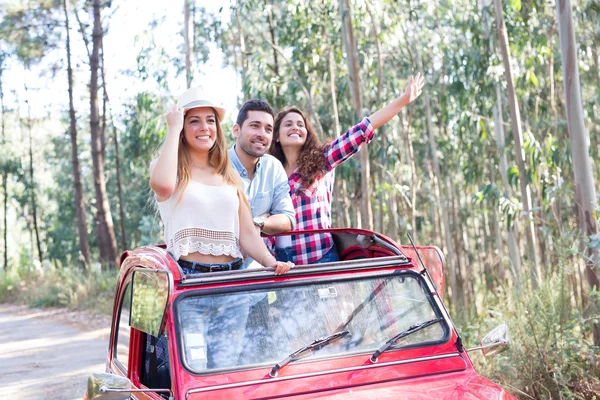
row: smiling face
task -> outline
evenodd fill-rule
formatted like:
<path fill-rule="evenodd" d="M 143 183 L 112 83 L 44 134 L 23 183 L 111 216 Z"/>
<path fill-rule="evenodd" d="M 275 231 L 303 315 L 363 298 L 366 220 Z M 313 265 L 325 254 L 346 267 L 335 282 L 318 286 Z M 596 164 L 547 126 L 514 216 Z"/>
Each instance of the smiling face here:
<path fill-rule="evenodd" d="M 195 108 L 187 111 L 184 118 L 184 137 L 186 142 L 191 150 L 199 152 L 207 152 L 212 148 L 216 141 L 217 137 L 217 120 L 215 115 L 215 111 L 211 108 Z"/>
<path fill-rule="evenodd" d="M 282 147 L 302 147 L 306 141 L 307 137 L 307 129 L 303 116 L 295 112 L 290 112 L 282 118 L 277 139 Z"/>
<path fill-rule="evenodd" d="M 248 117 L 240 127 L 237 123 L 232 130 L 236 139 L 236 145 L 249 156 L 258 158 L 264 155 L 271 145 L 273 132 L 273 116 L 266 112 L 260 111 L 248 111 Z"/>

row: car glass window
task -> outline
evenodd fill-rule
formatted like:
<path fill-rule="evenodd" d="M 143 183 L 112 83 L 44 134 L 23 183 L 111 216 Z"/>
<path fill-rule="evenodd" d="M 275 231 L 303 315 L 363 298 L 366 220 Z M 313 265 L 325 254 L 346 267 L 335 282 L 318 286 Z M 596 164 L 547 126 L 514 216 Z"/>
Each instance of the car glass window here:
<path fill-rule="evenodd" d="M 415 324 L 438 317 L 430 297 L 424 291 L 420 280 L 413 275 L 406 274 L 402 276 L 366 278 L 324 283 L 308 283 L 297 286 L 241 293 L 186 297 L 177 305 L 177 311 L 181 334 L 184 361 L 191 370 L 200 371 L 278 362 L 295 350 L 320 337 L 344 330 L 350 331 L 348 335 L 314 353 L 311 357 L 341 355 L 345 353 L 372 352 L 392 337 Z M 396 346 L 410 346 L 443 339 L 446 331 L 445 324 L 435 324 L 399 341 Z"/>
<path fill-rule="evenodd" d="M 120 305 L 119 312 L 119 317 L 117 329 L 117 335 L 115 339 L 115 359 L 121 364 L 124 371 L 127 371 L 129 353 L 130 335 L 130 327 L 129 322 L 130 318 L 131 296 L 131 283 L 128 283 L 123 295 Z"/>

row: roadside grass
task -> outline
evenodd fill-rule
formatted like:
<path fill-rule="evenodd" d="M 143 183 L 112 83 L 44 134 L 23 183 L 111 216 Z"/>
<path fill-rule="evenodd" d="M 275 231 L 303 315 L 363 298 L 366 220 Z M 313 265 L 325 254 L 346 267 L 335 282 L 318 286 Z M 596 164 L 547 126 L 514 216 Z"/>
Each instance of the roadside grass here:
<path fill-rule="evenodd" d="M 26 304 L 32 307 L 63 307 L 73 310 L 82 310 L 111 315 L 113 302 L 114 291 L 118 270 L 85 272 L 79 268 L 69 267 L 56 268 L 49 266 L 44 268 L 11 270 L 0 274 L 0 302 Z"/>
<path fill-rule="evenodd" d="M 479 314 L 461 329 L 467 347 L 476 347 L 483 336 L 498 324 L 506 323 L 509 327 L 511 346 L 508 351 L 487 359 L 478 351 L 469 354 L 478 372 L 496 382 L 521 399 L 573 399 L 600 400 L 600 348 L 593 346 L 591 323 L 600 319 L 600 312 L 588 308 L 583 312 L 582 306 L 574 301 L 566 276 L 558 274 L 546 280 L 540 288 L 519 293 L 498 288 L 496 293 L 486 292 L 480 300 L 485 306 L 480 308 Z M 592 292 L 592 296 L 598 296 L 597 292 Z"/>

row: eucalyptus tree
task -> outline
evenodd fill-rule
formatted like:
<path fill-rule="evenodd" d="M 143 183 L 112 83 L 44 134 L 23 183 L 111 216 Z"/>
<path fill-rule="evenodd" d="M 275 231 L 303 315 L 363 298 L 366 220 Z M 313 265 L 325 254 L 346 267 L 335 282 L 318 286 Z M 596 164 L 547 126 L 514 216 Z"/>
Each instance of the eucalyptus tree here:
<path fill-rule="evenodd" d="M 102 6 L 100 0 L 94 0 L 92 5 L 93 21 L 92 48 L 90 59 L 90 71 L 91 73 L 89 91 L 90 89 L 90 128 L 94 177 L 94 185 L 96 197 L 96 216 L 98 243 L 100 254 L 100 260 L 105 265 L 117 265 L 116 239 L 115 237 L 112 216 L 109 203 L 106 192 L 106 185 L 104 167 L 104 159 L 102 155 L 102 148 L 99 125 L 98 92 L 99 51 L 103 32 L 101 17 L 101 12 Z"/>
<path fill-rule="evenodd" d="M 183 29 L 184 44 L 185 64 L 185 69 L 186 87 L 190 89 L 192 82 L 193 78 L 192 65 L 192 50 L 193 35 L 192 31 L 193 25 L 190 21 L 191 18 L 190 15 L 192 12 L 191 0 L 184 0 L 183 13 L 184 18 Z"/>
<path fill-rule="evenodd" d="M 577 62 L 577 45 L 573 25 L 572 8 L 570 0 L 557 0 L 556 5 L 560 38 L 561 58 L 563 67 L 565 104 L 571 147 L 575 189 L 575 199 L 581 232 L 585 237 L 590 238 L 598 233 L 598 225 L 595 217 L 597 204 L 596 191 L 589 153 L 589 136 L 584 124 L 579 73 Z M 596 290 L 600 289 L 600 273 L 598 269 L 598 263 L 600 252 L 597 248 L 587 247 L 586 275 L 588 282 L 592 288 Z M 600 346 L 600 323 L 593 323 L 593 338 L 595 346 Z"/>
<path fill-rule="evenodd" d="M 76 212 L 79 246 L 84 265 L 87 270 L 90 266 L 91 258 L 87 235 L 87 226 L 86 219 L 79 161 L 79 154 L 77 138 L 77 120 L 73 97 L 73 74 L 71 62 L 71 45 L 69 15 L 69 0 L 63 0 L 64 15 L 65 19 L 66 43 L 67 71 L 68 86 L 69 108 L 71 147 L 71 156 L 73 172 L 73 183 L 75 196 L 74 201 Z"/>
<path fill-rule="evenodd" d="M 8 229 L 7 217 L 8 211 L 8 170 L 5 165 L 2 165 L 3 208 L 3 266 L 4 271 L 8 271 L 8 243 L 7 239 Z M 5 126 L 5 110 L 3 84 L 3 74 L 5 61 L 9 54 L 5 52 L 0 48 L 0 111 L 1 115 L 0 124 L 0 135 L 2 147 L 5 147 L 6 137 Z"/>
<path fill-rule="evenodd" d="M 361 86 L 360 73 L 358 65 L 358 57 L 352 22 L 352 11 L 348 0 L 339 0 L 339 8 L 342 21 L 342 34 L 348 68 L 348 75 L 350 92 L 355 116 L 357 118 L 363 114 L 363 105 L 361 96 L 362 90 Z M 360 186 L 361 190 L 360 204 L 361 218 L 361 227 L 364 229 L 372 229 L 373 225 L 373 212 L 370 199 L 370 172 L 369 153 L 366 149 L 360 152 L 361 174 Z"/>
<path fill-rule="evenodd" d="M 530 272 L 532 285 L 537 288 L 541 283 L 542 277 L 538 259 L 534 221 L 532 217 L 531 194 L 529 185 L 527 179 L 522 141 L 522 124 L 518 101 L 515 89 L 508 38 L 504 21 L 502 5 L 501 0 L 494 0 L 494 6 L 496 22 L 496 31 L 504 65 L 505 76 L 509 99 L 509 103 L 511 114 L 511 123 L 517 164 L 519 171 L 519 180 L 521 192 L 521 200 L 526 218 L 527 222 L 525 229 L 528 249 L 528 260 L 531 264 L 531 268 Z"/>

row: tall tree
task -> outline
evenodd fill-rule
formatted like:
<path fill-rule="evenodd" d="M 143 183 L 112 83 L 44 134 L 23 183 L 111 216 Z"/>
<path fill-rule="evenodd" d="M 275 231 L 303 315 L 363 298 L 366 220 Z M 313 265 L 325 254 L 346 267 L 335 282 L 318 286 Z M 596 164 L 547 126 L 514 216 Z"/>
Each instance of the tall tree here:
<path fill-rule="evenodd" d="M 348 75 L 352 103 L 356 117 L 359 118 L 363 113 L 363 108 L 362 104 L 360 74 L 358 60 L 358 55 L 352 23 L 352 17 L 351 8 L 348 0 L 339 0 L 339 9 L 342 22 L 342 34 L 349 74 Z M 362 229 L 372 229 L 373 225 L 373 215 L 370 198 L 370 171 L 369 152 L 364 149 L 360 151 L 361 177 L 360 191 L 361 197 L 360 201 L 361 225 Z"/>
<path fill-rule="evenodd" d="M 508 165 L 506 150 L 504 126 L 504 122 L 502 114 L 502 100 L 500 90 L 500 84 L 495 81 L 494 86 L 496 94 L 496 101 L 493 107 L 494 130 L 496 143 L 499 153 L 499 162 L 498 167 L 505 193 L 512 199 L 512 189 L 509 184 L 507 175 Z M 522 274 L 520 250 L 518 243 L 518 237 L 517 226 L 514 222 L 506 225 L 507 242 L 509 262 L 510 268 L 513 273 L 516 285 L 520 285 L 522 280 Z M 481 12 L 484 26 L 484 35 L 489 44 L 490 51 L 494 48 L 493 45 L 489 19 L 487 14 L 484 10 L 483 0 L 478 0 L 479 11 Z M 501 237 L 497 237 L 496 240 L 501 240 Z M 500 252 L 499 256 L 503 255 Z"/>
<path fill-rule="evenodd" d="M 2 172 L 3 209 L 3 260 L 3 267 L 4 271 L 8 271 L 8 245 L 7 241 L 8 227 L 7 222 L 8 200 L 8 168 L 3 165 Z M 4 103 L 3 80 L 4 62 L 7 55 L 4 51 L 0 50 L 0 107 L 1 119 L 0 123 L 1 133 L 0 140 L 1 138 L 1 144 L 4 146 L 6 140 L 5 129 L 5 107 Z"/>
<path fill-rule="evenodd" d="M 190 0 L 184 0 L 184 30 L 183 34 L 184 38 L 185 69 L 186 83 L 186 87 L 190 88 L 192 83 L 193 77 L 192 65 L 193 43 L 194 43 L 193 36 L 193 19 L 190 24 L 191 15 L 191 11 L 192 5 Z"/>
<path fill-rule="evenodd" d="M 521 200 L 526 218 L 526 222 L 525 231 L 527 240 L 528 258 L 531 265 L 530 273 L 532 286 L 537 288 L 541 283 L 541 272 L 537 252 L 535 229 L 534 221 L 532 215 L 532 208 L 530 188 L 528 181 L 528 176 L 525 167 L 522 133 L 521 117 L 514 83 L 509 44 L 508 37 L 504 20 L 501 0 L 494 0 L 494 5 L 496 25 L 496 31 L 498 39 L 498 43 L 501 50 L 511 115 L 511 122 L 517 166 L 519 171 L 519 181 L 521 193 Z"/>
<path fill-rule="evenodd" d="M 68 89 L 69 103 L 70 130 L 71 144 L 71 153 L 73 173 L 73 180 L 75 196 L 75 207 L 76 211 L 79 246 L 85 269 L 89 269 L 91 258 L 90 249 L 88 244 L 86 219 L 79 161 L 79 155 L 77 137 L 77 124 L 73 96 L 73 72 L 71 62 L 71 49 L 70 36 L 69 13 L 69 0 L 63 0 L 63 5 L 65 18 L 66 40 L 67 64 Z"/>
<path fill-rule="evenodd" d="M 561 58 L 563 69 L 563 75 L 565 104 L 571 148 L 575 187 L 576 204 L 581 232 L 588 238 L 598 233 L 598 227 L 595 215 L 597 206 L 596 189 L 589 153 L 590 145 L 590 138 L 584 124 L 577 56 L 577 45 L 574 32 L 571 0 L 557 0 L 556 5 L 560 40 Z M 600 290 L 600 274 L 598 270 L 598 250 L 588 247 L 588 259 L 586 263 L 586 273 L 587 281 L 594 290 Z M 595 346 L 600 346 L 600 323 L 596 322 L 593 326 L 593 338 Z"/>
<path fill-rule="evenodd" d="M 33 139 L 30 103 L 28 97 L 28 87 L 25 79 L 24 81 L 24 89 L 26 98 L 25 101 L 27 105 L 27 121 L 26 125 L 28 134 L 29 149 L 28 153 L 29 157 L 29 188 L 32 213 L 32 220 L 38 254 L 38 258 L 41 264 L 43 262 L 44 256 L 42 248 L 40 233 L 40 228 L 38 218 L 38 207 L 36 193 L 36 188 L 34 166 Z M 24 70 L 25 77 L 27 73 L 27 66 Z"/>
<path fill-rule="evenodd" d="M 90 60 L 91 77 L 90 82 L 90 127 L 95 194 L 96 194 L 96 218 L 98 242 L 101 262 L 105 265 L 116 265 L 116 241 L 115 237 L 112 217 L 106 191 L 106 183 L 104 175 L 104 167 L 99 125 L 98 88 L 99 53 L 103 32 L 101 21 L 101 4 L 100 0 L 93 0 L 93 23 L 92 50 Z"/>

